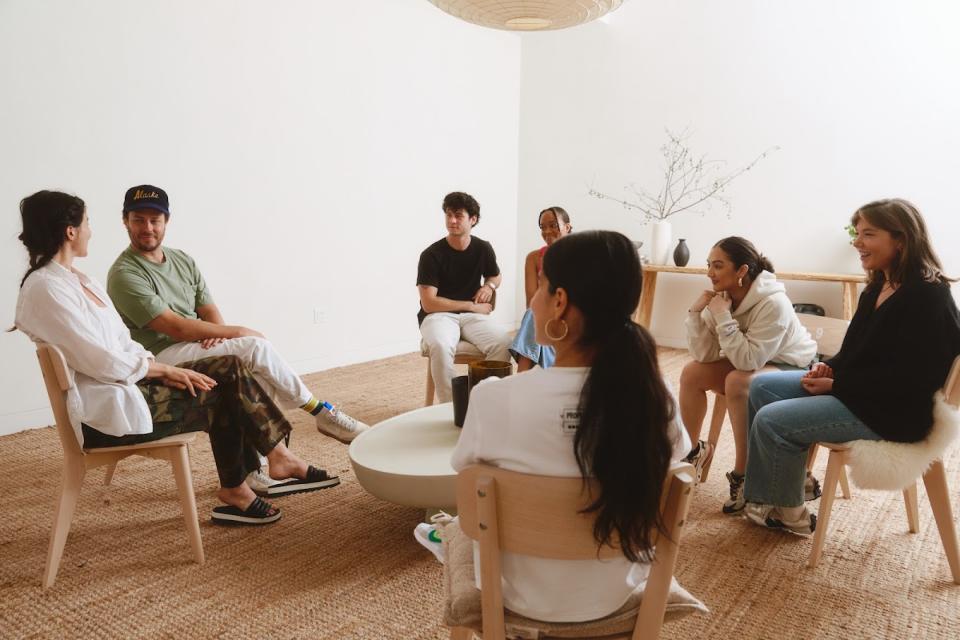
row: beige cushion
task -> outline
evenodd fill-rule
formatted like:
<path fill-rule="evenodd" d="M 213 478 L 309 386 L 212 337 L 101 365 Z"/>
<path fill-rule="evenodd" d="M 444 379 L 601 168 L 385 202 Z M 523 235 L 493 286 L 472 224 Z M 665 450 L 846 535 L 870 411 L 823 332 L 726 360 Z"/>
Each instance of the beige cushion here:
<path fill-rule="evenodd" d="M 455 520 L 442 526 L 441 535 L 445 555 L 444 578 L 444 623 L 451 627 L 466 627 L 478 631 L 482 631 L 481 592 L 475 587 L 475 578 L 472 540 L 460 530 L 459 523 Z M 620 609 L 604 618 L 586 622 L 568 623 L 554 623 L 530 619 L 505 609 L 505 620 L 508 636 L 512 633 L 520 637 L 540 638 L 544 640 L 566 638 L 603 638 L 632 632 L 643 594 L 643 585 L 634 592 Z M 665 620 L 677 619 L 695 612 L 709 612 L 705 605 L 680 586 L 674 578 L 666 606 Z"/>
<path fill-rule="evenodd" d="M 455 354 L 455 358 L 462 357 L 468 357 L 480 359 L 484 359 L 484 354 L 473 344 L 462 339 L 457 345 L 457 349 Z M 420 345 L 421 351 L 421 355 L 424 357 L 429 357 L 429 354 L 427 346 L 425 342 L 423 340 Z"/>

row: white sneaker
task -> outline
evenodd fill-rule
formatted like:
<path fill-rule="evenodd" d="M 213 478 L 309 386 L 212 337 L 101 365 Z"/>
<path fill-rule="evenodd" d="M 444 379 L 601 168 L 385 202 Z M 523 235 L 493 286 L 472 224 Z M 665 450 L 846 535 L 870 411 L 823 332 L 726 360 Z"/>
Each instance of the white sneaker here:
<path fill-rule="evenodd" d="M 809 537 L 815 532 L 817 521 L 816 515 L 811 513 L 805 506 L 798 519 L 792 521 L 786 520 L 779 507 L 764 504 L 748 503 L 744 511 L 747 519 L 758 525 L 768 528 L 786 531 L 804 537 Z"/>
<path fill-rule="evenodd" d="M 264 497 L 271 495 L 269 490 L 271 486 L 278 484 L 283 481 L 274 480 L 261 468 L 248 474 L 245 480 L 246 484 L 258 495 Z"/>
<path fill-rule="evenodd" d="M 324 407 L 316 417 L 317 430 L 347 445 L 361 433 L 369 429 L 368 425 L 353 418 L 341 411 L 329 403 L 324 402 Z"/>
<path fill-rule="evenodd" d="M 444 564 L 445 559 L 441 541 L 436 525 L 428 523 L 420 523 L 415 527 L 414 534 L 415 539 L 425 548 L 432 553 L 441 564 Z"/>

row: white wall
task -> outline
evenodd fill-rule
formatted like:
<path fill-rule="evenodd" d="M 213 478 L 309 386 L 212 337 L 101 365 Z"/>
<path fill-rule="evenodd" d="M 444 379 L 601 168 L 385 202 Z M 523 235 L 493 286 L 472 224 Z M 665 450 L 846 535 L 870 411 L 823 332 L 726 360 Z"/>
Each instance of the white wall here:
<path fill-rule="evenodd" d="M 541 244 L 535 223 L 538 210 L 556 203 L 570 210 L 575 228 L 612 228 L 649 243 L 649 227 L 642 226 L 638 215 L 585 195 L 590 185 L 617 195 L 631 181 L 655 190 L 660 186 L 659 147 L 665 140 L 664 128 L 692 128 L 691 146 L 736 168 L 775 144 L 782 148 L 732 185 L 733 217 L 682 215 L 672 218 L 674 238 L 686 238 L 691 250 L 691 265 L 702 265 L 711 244 L 732 233 L 749 237 L 784 271 L 858 272 L 859 265 L 842 228 L 857 207 L 875 198 L 898 196 L 912 199 L 924 213 L 948 273 L 960 276 L 960 222 L 955 205 L 960 143 L 960 40 L 955 36 L 960 13 L 955 3 L 860 0 L 793 2 L 687 0 L 628 1 L 607 20 L 566 31 L 526 35 L 523 42 L 518 256 Z M 683 345 L 682 319 L 686 308 L 706 283 L 687 276 L 660 276 L 652 328 L 661 343 Z M 832 316 L 840 313 L 839 285 L 786 284 L 793 300 L 822 303 Z"/>
<path fill-rule="evenodd" d="M 461 189 L 477 196 L 484 216 L 477 234 L 494 243 L 504 274 L 515 273 L 520 42 L 516 35 L 474 27 L 448 16 L 422 0 L 317 1 L 187 0 L 69 2 L 65 0 L 8 0 L 0 3 L 0 185 L 0 323 L 9 327 L 26 258 L 19 241 L 18 200 L 40 188 L 64 189 L 85 198 L 94 231 L 91 255 L 76 266 L 101 280 L 126 241 L 119 212 L 126 187 L 146 181 L 168 189 L 173 212 L 166 241 L 196 257 L 228 322 L 252 326 L 266 333 L 301 373 L 417 349 L 415 270 L 418 252 L 445 233 L 440 205 L 445 192 Z M 32 346 L 21 333 L 0 334 L 0 434 L 51 422 Z M 508 278 L 497 314 L 504 324 L 514 325 L 513 279 Z M 323 311 L 324 323 L 314 324 L 314 308 Z"/>

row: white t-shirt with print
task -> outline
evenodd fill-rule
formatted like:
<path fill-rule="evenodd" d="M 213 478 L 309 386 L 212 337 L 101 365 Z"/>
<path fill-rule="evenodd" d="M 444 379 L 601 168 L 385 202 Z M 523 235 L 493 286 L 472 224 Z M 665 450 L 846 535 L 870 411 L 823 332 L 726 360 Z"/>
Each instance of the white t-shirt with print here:
<path fill-rule="evenodd" d="M 560 477 L 580 477 L 581 473 L 575 459 L 573 445 L 576 424 L 566 410 L 577 411 L 582 387 L 589 371 L 587 367 L 553 367 L 546 370 L 536 367 L 529 371 L 505 378 L 485 381 L 473 389 L 463 430 L 450 462 L 456 471 L 477 462 L 519 472 Z M 606 616 L 620 608 L 635 588 L 646 580 L 650 569 L 647 563 L 632 563 L 622 556 L 604 560 L 553 560 L 508 553 L 502 553 L 503 598 L 505 606 L 516 613 L 539 620 L 566 622 L 590 620 Z M 670 436 L 673 442 L 673 460 L 680 460 L 691 449 L 690 440 L 680 422 L 678 409 L 677 417 L 670 427 Z M 479 566 L 477 562 L 477 583 L 480 587 Z"/>

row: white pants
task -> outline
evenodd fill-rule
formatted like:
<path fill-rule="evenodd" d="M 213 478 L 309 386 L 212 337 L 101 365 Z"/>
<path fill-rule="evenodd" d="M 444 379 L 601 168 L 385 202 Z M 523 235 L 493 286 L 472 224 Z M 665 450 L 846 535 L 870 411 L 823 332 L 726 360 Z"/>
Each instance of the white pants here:
<path fill-rule="evenodd" d="M 511 340 L 507 332 L 498 326 L 488 314 L 438 312 L 428 314 L 421 325 L 420 329 L 430 360 L 431 373 L 435 384 L 437 396 L 440 402 L 448 402 L 452 400 L 451 379 L 456 376 L 454 361 L 457 345 L 461 339 L 471 343 L 484 353 L 487 359 L 510 362 L 508 347 Z"/>
<path fill-rule="evenodd" d="M 283 409 L 291 409 L 303 406 L 314 396 L 289 365 L 279 354 L 268 340 L 257 337 L 240 337 L 226 340 L 215 346 L 205 350 L 198 342 L 177 343 L 165 349 L 156 355 L 156 360 L 162 363 L 174 365 L 213 356 L 232 355 L 239 357 L 271 398 Z"/>

